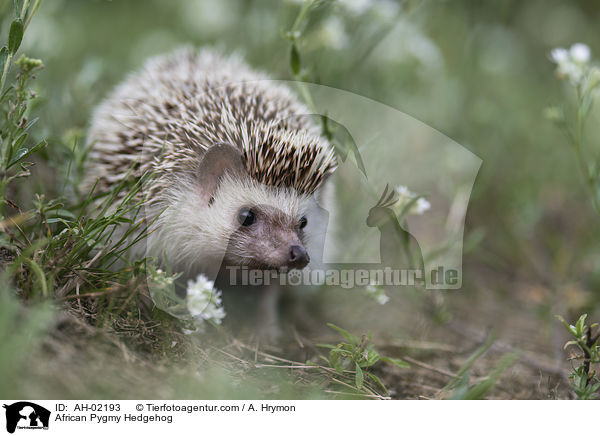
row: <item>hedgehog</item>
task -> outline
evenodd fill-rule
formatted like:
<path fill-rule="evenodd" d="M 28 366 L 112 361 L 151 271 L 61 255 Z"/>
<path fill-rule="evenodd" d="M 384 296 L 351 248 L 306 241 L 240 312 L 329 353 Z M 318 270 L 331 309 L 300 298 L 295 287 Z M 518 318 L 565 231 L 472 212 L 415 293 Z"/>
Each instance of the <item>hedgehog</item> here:
<path fill-rule="evenodd" d="M 146 217 L 151 226 L 145 245 L 146 253 L 171 266 L 174 270 L 197 274 L 232 265 L 271 270 L 303 269 L 311 261 L 311 244 L 318 246 L 323 235 L 311 233 L 320 221 L 331 191 L 329 178 L 336 168 L 336 159 L 333 147 L 322 135 L 310 112 L 286 86 L 269 80 L 266 74 L 253 70 L 236 55 L 227 56 L 211 49 L 182 48 L 175 52 L 149 59 L 141 70 L 130 75 L 94 112 L 88 134 L 89 153 L 86 167 L 85 188 L 95 187 L 96 192 L 108 192 L 125 181 L 138 180 L 148 173 L 151 177 L 142 193 Z"/>

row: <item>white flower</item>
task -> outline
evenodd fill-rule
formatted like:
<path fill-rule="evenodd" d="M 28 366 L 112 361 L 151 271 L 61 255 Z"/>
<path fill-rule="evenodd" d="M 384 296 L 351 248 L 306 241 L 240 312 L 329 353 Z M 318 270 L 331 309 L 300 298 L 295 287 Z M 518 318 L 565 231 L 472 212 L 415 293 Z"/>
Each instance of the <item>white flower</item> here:
<path fill-rule="evenodd" d="M 417 194 L 409 190 L 406 186 L 400 185 L 396 189 L 398 196 L 398 200 L 396 203 L 395 208 L 402 211 L 407 204 L 417 197 Z M 410 208 L 409 213 L 417 215 L 421 215 L 425 212 L 431 208 L 430 202 L 423 198 L 419 197 Z"/>
<path fill-rule="evenodd" d="M 412 195 L 412 192 L 408 190 L 409 189 L 405 186 L 401 185 L 396 188 L 396 192 L 398 193 L 401 198 L 404 197 Z"/>
<path fill-rule="evenodd" d="M 551 51 L 550 56 L 551 60 L 557 65 L 557 73 L 560 78 L 568 78 L 572 85 L 577 86 L 585 85 L 587 75 L 592 70 L 589 64 L 591 57 L 591 50 L 586 44 L 580 43 L 576 43 L 571 46 L 569 50 L 562 48 L 556 48 Z"/>
<path fill-rule="evenodd" d="M 414 207 L 414 213 L 418 215 L 422 215 L 423 213 L 431 208 L 431 206 L 430 202 L 425 199 L 421 197 L 419 198 L 418 198 L 416 203 Z"/>
<path fill-rule="evenodd" d="M 591 52 L 590 47 L 585 44 L 581 43 L 577 43 L 572 45 L 569 51 L 569 55 L 574 61 L 582 63 L 588 63 L 591 57 Z"/>
<path fill-rule="evenodd" d="M 221 292 L 214 288 L 214 282 L 209 280 L 202 274 L 194 281 L 188 281 L 186 301 L 188 310 L 194 320 L 197 327 L 201 327 L 206 321 L 211 321 L 219 325 L 226 314 L 222 306 L 221 297 Z"/>
<path fill-rule="evenodd" d="M 379 304 L 383 305 L 389 302 L 390 298 L 383 292 L 381 292 L 381 293 L 377 295 L 376 300 Z"/>
<path fill-rule="evenodd" d="M 378 303 L 382 305 L 386 304 L 389 300 L 389 297 L 385 293 L 384 287 L 378 285 L 376 282 L 371 282 L 369 285 L 365 286 L 366 293 Z"/>
<path fill-rule="evenodd" d="M 377 284 L 373 282 L 372 281 L 369 285 L 365 286 L 365 289 L 367 293 L 375 293 L 378 291 Z"/>
<path fill-rule="evenodd" d="M 554 63 L 559 64 L 563 63 L 569 60 L 569 52 L 564 48 L 556 48 L 551 51 L 551 58 Z"/>

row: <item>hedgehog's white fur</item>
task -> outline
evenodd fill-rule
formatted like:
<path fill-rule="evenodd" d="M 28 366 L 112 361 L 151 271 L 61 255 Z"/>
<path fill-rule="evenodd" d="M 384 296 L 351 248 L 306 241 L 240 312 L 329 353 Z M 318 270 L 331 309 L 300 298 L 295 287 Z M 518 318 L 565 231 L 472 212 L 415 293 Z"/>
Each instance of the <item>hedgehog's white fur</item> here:
<path fill-rule="evenodd" d="M 290 216 L 299 218 L 314 209 L 311 194 L 321 195 L 323 181 L 335 168 L 334 151 L 308 116 L 309 112 L 286 87 L 269 82 L 264 74 L 253 71 L 237 57 L 224 57 L 210 50 L 196 51 L 187 47 L 172 54 L 150 59 L 140 72 L 132 74 L 94 113 L 88 139 L 91 146 L 84 185 L 88 188 L 97 183 L 98 191 L 108 191 L 126 178 L 137 179 L 147 172 L 154 176 L 145 192 L 146 212 L 149 222 L 157 217 L 147 242 L 150 254 L 167 258 L 170 262 L 186 269 L 217 259 L 226 251 L 229 236 L 235 228 L 236 209 L 247 202 L 275 207 Z M 242 158 L 248 177 L 239 178 L 225 177 L 220 184 L 212 205 L 199 207 L 201 203 L 194 178 L 205 151 L 214 145 L 223 142 L 234 145 L 242 151 Z"/>
<path fill-rule="evenodd" d="M 254 204 L 275 207 L 287 215 L 299 217 L 310 214 L 313 208 L 311 198 L 305 194 L 300 194 L 292 189 L 276 189 L 257 182 L 249 178 L 240 180 L 226 175 L 220 184 L 211 207 L 198 207 L 200 200 L 197 196 L 194 185 L 183 185 L 169 191 L 170 198 L 168 202 L 172 206 L 167 208 L 158 217 L 154 231 L 148 238 L 148 253 L 161 253 L 171 263 L 186 271 L 192 270 L 199 265 L 206 266 L 214 261 L 218 262 L 224 258 L 230 236 L 239 225 L 235 220 L 237 209 L 251 198 Z M 157 211 L 148 214 L 155 217 Z M 239 253 L 243 256 L 243 246 Z M 266 264 L 269 259 L 265 257 Z M 266 257 L 270 254 L 265 252 Z"/>

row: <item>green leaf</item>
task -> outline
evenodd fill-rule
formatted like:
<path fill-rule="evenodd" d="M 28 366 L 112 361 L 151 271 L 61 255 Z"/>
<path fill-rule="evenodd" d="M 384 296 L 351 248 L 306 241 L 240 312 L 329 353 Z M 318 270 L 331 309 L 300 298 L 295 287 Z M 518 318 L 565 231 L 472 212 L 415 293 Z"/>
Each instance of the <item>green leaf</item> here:
<path fill-rule="evenodd" d="M 562 316 L 558 315 L 555 315 L 558 320 L 563 323 L 564 326 L 568 328 L 569 326 L 569 325 Z"/>
<path fill-rule="evenodd" d="M 9 168 L 16 164 L 17 163 L 27 154 L 28 150 L 27 148 L 21 148 L 16 151 L 16 152 L 7 166 Z"/>
<path fill-rule="evenodd" d="M 367 372 L 366 375 L 377 383 L 382 389 L 386 395 L 389 395 L 389 391 L 388 390 L 381 380 L 375 375 L 369 372 Z"/>
<path fill-rule="evenodd" d="M 356 345 L 360 344 L 360 339 L 347 331 L 331 323 L 327 323 L 328 326 L 336 331 L 346 338 L 348 341 L 354 345 Z"/>
<path fill-rule="evenodd" d="M 61 223 L 66 226 L 68 226 L 70 222 L 61 218 L 48 218 L 46 221 L 47 224 Z"/>
<path fill-rule="evenodd" d="M 314 345 L 317 347 L 330 349 L 334 349 L 337 348 L 337 347 L 331 344 L 327 344 L 319 343 Z"/>
<path fill-rule="evenodd" d="M 389 363 L 393 364 L 401 368 L 409 368 L 410 364 L 400 359 L 394 358 L 385 357 L 381 357 L 380 360 Z"/>
<path fill-rule="evenodd" d="M 0 75 L 3 73 L 5 65 L 7 61 L 8 57 L 8 48 L 5 46 L 0 49 Z"/>
<path fill-rule="evenodd" d="M 585 321 L 587 317 L 587 314 L 582 314 L 584 315 L 581 315 L 577 322 L 575 327 L 577 336 L 582 337 L 584 333 Z"/>
<path fill-rule="evenodd" d="M 578 341 L 576 340 L 572 340 L 567 342 L 566 342 L 563 348 L 564 349 L 565 349 L 569 346 L 578 345 Z"/>
<path fill-rule="evenodd" d="M 15 155 L 12 159 L 8 166 L 9 168 L 36 152 L 40 150 L 47 145 L 46 141 L 42 140 L 41 142 L 37 144 L 33 147 L 29 149 L 20 149 Z"/>
<path fill-rule="evenodd" d="M 455 384 L 453 389 L 452 394 L 448 399 L 456 400 L 460 400 L 465 399 L 469 391 L 470 374 L 467 371 Z"/>
<path fill-rule="evenodd" d="M 356 345 L 344 343 L 338 345 L 338 348 L 342 350 L 351 354 L 353 353 L 356 347 Z"/>
<path fill-rule="evenodd" d="M 374 350 L 371 349 L 367 351 L 366 362 L 366 366 L 370 367 L 380 360 L 380 356 L 378 352 Z"/>
<path fill-rule="evenodd" d="M 454 397 L 453 399 L 473 400 L 482 399 L 493 387 L 504 373 L 516 360 L 518 356 L 518 353 L 510 353 L 503 356 L 500 360 L 498 365 L 489 375 L 486 379 L 476 384 L 471 387 L 459 397 Z"/>
<path fill-rule="evenodd" d="M 355 384 L 358 389 L 361 389 L 363 385 L 364 379 L 363 371 L 362 370 L 358 364 L 355 364 L 356 373 L 355 376 Z"/>
<path fill-rule="evenodd" d="M 19 17 L 12 22 L 10 27 L 9 34 L 8 49 L 11 54 L 14 54 L 18 49 L 21 43 L 23 37 L 24 27 L 23 22 Z"/>
<path fill-rule="evenodd" d="M 319 358 L 323 360 L 327 365 L 331 366 L 329 359 L 323 355 L 319 355 Z"/>
<path fill-rule="evenodd" d="M 22 133 L 15 141 L 13 144 L 13 149 L 17 149 L 24 143 L 27 138 L 28 134 L 26 133 Z"/>
<path fill-rule="evenodd" d="M 587 376 L 583 375 L 582 375 L 579 380 L 579 388 L 584 392 L 586 391 L 587 381 Z"/>
<path fill-rule="evenodd" d="M 330 353 L 330 359 L 331 365 L 336 371 L 341 373 L 344 370 L 339 362 L 340 356 L 339 350 L 335 349 L 332 349 Z"/>
<path fill-rule="evenodd" d="M 290 66 L 294 75 L 297 76 L 300 72 L 301 63 L 300 56 L 299 52 L 296 45 L 292 44 L 291 48 L 290 57 Z"/>
<path fill-rule="evenodd" d="M 491 347 L 495 339 L 495 335 L 491 334 L 483 345 L 478 348 L 467 360 L 462 366 L 459 370 L 455 376 L 443 389 L 448 390 L 454 389 L 461 379 L 465 373 L 467 373 L 475 362 Z"/>
<path fill-rule="evenodd" d="M 70 220 L 75 220 L 76 218 L 74 214 L 70 211 L 65 209 L 58 209 L 54 211 L 53 211 L 51 215 L 49 215 L 53 218 L 64 218 Z"/>
<path fill-rule="evenodd" d="M 569 324 L 564 319 L 564 318 L 559 315 L 556 315 L 556 318 L 560 320 L 567 329 L 573 336 L 578 337 L 576 327 Z"/>
<path fill-rule="evenodd" d="M 27 122 L 27 123 L 24 129 L 22 130 L 27 131 L 39 120 L 39 117 L 37 117 Z"/>

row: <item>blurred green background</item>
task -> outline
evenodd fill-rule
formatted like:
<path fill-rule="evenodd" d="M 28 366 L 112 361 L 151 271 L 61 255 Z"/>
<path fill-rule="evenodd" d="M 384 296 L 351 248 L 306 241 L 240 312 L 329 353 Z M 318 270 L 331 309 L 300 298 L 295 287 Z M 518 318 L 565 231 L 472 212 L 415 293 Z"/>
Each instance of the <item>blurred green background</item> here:
<path fill-rule="evenodd" d="M 486 226 L 486 247 L 508 263 L 518 259 L 512 243 L 533 244 L 550 263 L 565 245 L 579 244 L 582 263 L 598 265 L 598 251 L 593 249 L 596 230 L 571 151 L 564 139 L 543 114 L 544 107 L 564 101 L 569 92 L 555 77 L 548 57 L 550 49 L 582 40 L 595 51 L 599 10 L 592 2 L 542 1 L 505 1 L 482 4 L 476 1 L 429 1 L 405 3 L 360 0 L 326 4 L 311 15 L 300 50 L 309 81 L 340 88 L 378 100 L 425 122 L 476 153 L 484 162 L 473 193 L 469 215 L 470 227 Z M 71 1 L 55 0 L 44 2 L 25 37 L 21 51 L 42 59 L 46 66 L 37 83 L 41 96 L 39 135 L 56 139 L 72 128 L 85 129 L 92 109 L 118 82 L 150 56 L 186 44 L 200 46 L 208 44 L 240 53 L 254 66 L 269 72 L 274 78 L 289 79 L 289 43 L 280 35 L 290 27 L 299 9 L 299 2 L 291 1 Z M 590 138 L 596 137 L 596 113 L 588 124 Z M 47 151 L 52 160 L 52 146 Z"/>
<path fill-rule="evenodd" d="M 593 55 L 600 52 L 600 8 L 597 2 L 549 0 L 481 2 L 476 0 L 438 1 L 351 0 L 326 2 L 312 13 L 298 45 L 306 80 L 347 90 L 379 101 L 421 120 L 471 150 L 483 160 L 469 205 L 465 235 L 480 235 L 465 254 L 464 290 L 445 294 L 448 316 L 461 319 L 479 333 L 492 326 L 510 344 L 547 355 L 551 362 L 568 367 L 561 350 L 565 336 L 553 315 L 560 314 L 571 321 L 584 311 L 597 321 L 600 313 L 600 229 L 568 141 L 543 113 L 550 104 L 564 107 L 566 112 L 575 110 L 573 90 L 557 78 L 548 56 L 552 48 L 582 41 L 591 47 Z M 71 131 L 85 131 L 92 109 L 117 84 L 148 57 L 184 45 L 214 45 L 228 52 L 238 52 L 252 65 L 279 79 L 291 79 L 289 42 L 281 35 L 292 26 L 302 3 L 298 1 L 230 0 L 114 0 L 45 0 L 25 36 L 21 51 L 43 60 L 45 67 L 35 84 L 41 97 L 35 109 L 40 117 L 35 133 L 50 142 L 23 196 L 45 191 L 50 196 L 61 193 L 60 175 L 64 170 L 64 139 Z M 341 290 L 324 296 L 334 318 L 343 318 L 346 327 L 384 331 L 405 315 L 409 325 L 404 335 L 426 337 L 435 323 L 425 315 L 416 318 L 404 304 L 378 309 L 351 301 L 346 307 L 337 308 L 336 299 L 347 299 Z M 599 112 L 593 109 L 586 127 L 587 148 L 598 150 Z M 12 1 L 0 0 L 1 32 L 7 35 Z"/>

